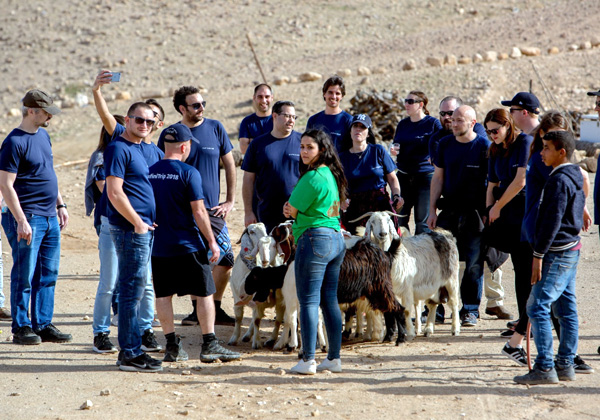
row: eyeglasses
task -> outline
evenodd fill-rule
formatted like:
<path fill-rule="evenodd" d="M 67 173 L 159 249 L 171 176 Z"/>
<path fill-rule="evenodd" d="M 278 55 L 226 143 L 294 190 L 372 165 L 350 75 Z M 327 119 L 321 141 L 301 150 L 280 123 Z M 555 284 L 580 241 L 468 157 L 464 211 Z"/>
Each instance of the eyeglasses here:
<path fill-rule="evenodd" d="M 154 117 L 157 118 L 158 118 L 158 122 L 162 122 L 163 120 L 161 118 L 159 113 L 154 111 L 153 110 Z"/>
<path fill-rule="evenodd" d="M 454 111 L 440 111 L 439 113 L 440 117 L 444 117 L 446 116 L 450 117 L 452 116 Z"/>
<path fill-rule="evenodd" d="M 155 120 L 151 119 L 145 119 L 141 117 L 135 116 L 128 116 L 129 119 L 133 119 L 134 120 L 136 124 L 141 125 L 145 124 L 148 126 L 152 126 L 155 124 Z"/>
<path fill-rule="evenodd" d="M 521 111 L 524 109 L 520 108 L 510 108 L 509 111 L 512 115 L 513 112 Z"/>
<path fill-rule="evenodd" d="M 186 104 L 187 107 L 191 107 L 195 110 L 197 110 L 201 108 L 202 106 L 203 110 L 206 106 L 206 101 L 202 101 L 202 102 L 190 104 Z"/>
<path fill-rule="evenodd" d="M 493 134 L 493 135 L 497 135 L 502 127 L 503 126 L 493 129 L 486 129 L 486 132 L 488 135 Z"/>
<path fill-rule="evenodd" d="M 404 103 L 407 104 L 411 105 L 415 103 L 418 103 L 423 102 L 422 100 L 418 99 L 406 98 L 405 100 L 404 98 Z"/>
<path fill-rule="evenodd" d="M 295 121 L 298 117 L 297 115 L 287 114 L 280 114 L 278 115 L 282 116 L 286 119 L 291 119 Z"/>

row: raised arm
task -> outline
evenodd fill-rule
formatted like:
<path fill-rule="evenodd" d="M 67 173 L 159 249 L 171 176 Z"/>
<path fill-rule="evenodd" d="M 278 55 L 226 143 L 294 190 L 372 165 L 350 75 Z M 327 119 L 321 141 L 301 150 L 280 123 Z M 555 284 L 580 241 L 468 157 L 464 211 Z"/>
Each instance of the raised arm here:
<path fill-rule="evenodd" d="M 106 102 L 101 92 L 101 85 L 110 84 L 112 76 L 110 71 L 102 69 L 96 78 L 92 89 L 94 101 L 97 112 L 101 119 L 104 127 L 110 136 L 113 134 L 117 124 L 117 122 L 108 109 Z"/>

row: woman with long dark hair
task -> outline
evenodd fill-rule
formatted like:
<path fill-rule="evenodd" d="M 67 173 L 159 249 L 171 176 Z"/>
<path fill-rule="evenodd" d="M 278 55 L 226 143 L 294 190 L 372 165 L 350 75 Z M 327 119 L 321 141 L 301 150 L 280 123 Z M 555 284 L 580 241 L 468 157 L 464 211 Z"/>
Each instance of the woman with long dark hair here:
<path fill-rule="evenodd" d="M 303 374 L 315 374 L 317 370 L 328 370 L 332 372 L 342 372 L 340 354 L 342 320 L 337 298 L 337 288 L 340 269 L 345 253 L 345 247 L 340 228 L 340 202 L 346 199 L 347 182 L 335 149 L 328 135 L 322 131 L 310 129 L 301 136 L 301 152 L 300 178 L 283 210 L 284 216 L 294 218 L 293 233 L 297 243 L 295 258 L 296 287 L 300 306 L 300 320 L 303 354 L 303 358 L 292 368 L 292 372 Z M 317 366 L 315 357 L 319 305 L 321 307 L 328 337 L 328 354 L 326 359 Z"/>

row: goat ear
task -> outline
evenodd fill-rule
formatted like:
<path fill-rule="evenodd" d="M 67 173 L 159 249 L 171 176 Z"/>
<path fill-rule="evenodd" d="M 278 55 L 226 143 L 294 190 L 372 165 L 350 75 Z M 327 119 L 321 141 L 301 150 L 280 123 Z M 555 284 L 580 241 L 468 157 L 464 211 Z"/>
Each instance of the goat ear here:
<path fill-rule="evenodd" d="M 371 228 L 372 222 L 371 224 L 371 219 L 369 219 L 365 227 L 365 232 L 364 237 L 368 239 L 370 242 L 371 238 Z"/>
<path fill-rule="evenodd" d="M 240 239 L 235 243 L 237 244 L 241 244 L 242 238 L 242 237 L 248 233 L 248 228 L 245 228 L 241 236 L 240 235 Z"/>

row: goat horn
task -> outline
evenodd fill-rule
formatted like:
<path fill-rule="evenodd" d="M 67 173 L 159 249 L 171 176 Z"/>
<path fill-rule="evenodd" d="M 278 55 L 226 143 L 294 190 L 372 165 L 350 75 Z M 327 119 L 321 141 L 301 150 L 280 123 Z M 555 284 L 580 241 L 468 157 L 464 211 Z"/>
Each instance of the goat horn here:
<path fill-rule="evenodd" d="M 393 216 L 400 217 L 407 217 L 407 215 L 400 215 L 388 210 L 386 210 L 385 213 L 386 213 Z"/>
<path fill-rule="evenodd" d="M 368 212 L 357 218 L 348 222 L 352 223 L 356 222 L 365 218 L 365 217 L 369 217 L 375 212 Z"/>

